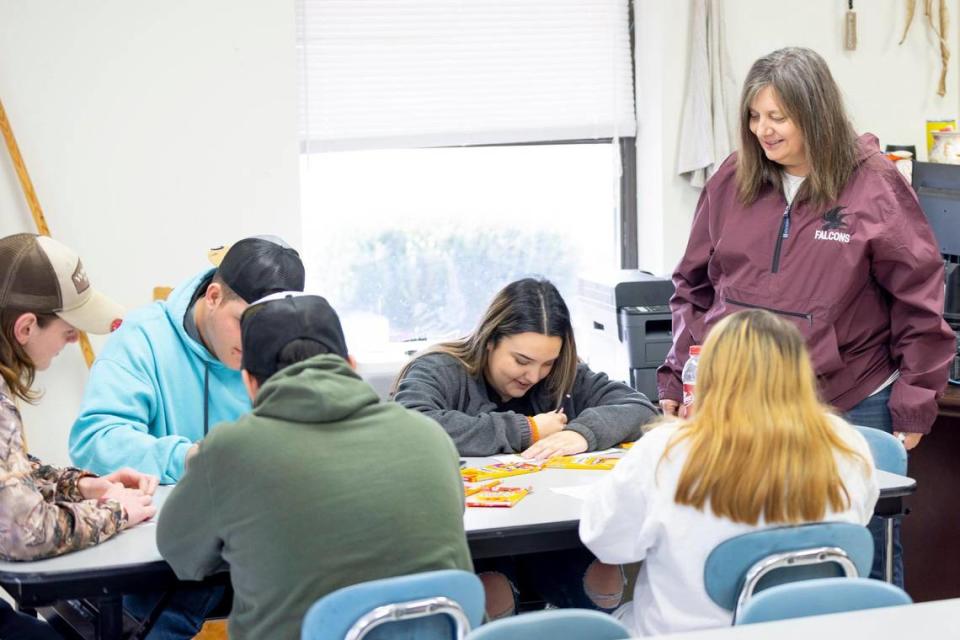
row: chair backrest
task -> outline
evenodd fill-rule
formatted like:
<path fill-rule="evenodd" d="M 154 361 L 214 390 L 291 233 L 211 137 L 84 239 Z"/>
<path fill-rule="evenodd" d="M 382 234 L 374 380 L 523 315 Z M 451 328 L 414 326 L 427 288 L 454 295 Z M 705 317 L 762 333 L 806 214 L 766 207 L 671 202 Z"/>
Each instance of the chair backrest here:
<path fill-rule="evenodd" d="M 468 636 L 468 640 L 539 640 L 544 637 L 553 640 L 622 640 L 631 636 L 630 631 L 610 615 L 595 611 L 583 609 L 556 609 L 523 614 L 491 622 L 475 630 Z"/>
<path fill-rule="evenodd" d="M 709 554 L 704 567 L 704 584 L 709 597 L 720 607 L 734 612 L 736 620 L 745 602 L 757 591 L 788 582 L 838 576 L 856 577 L 870 573 L 873 555 L 873 541 L 869 530 L 863 526 L 847 523 L 817 523 L 803 525 L 771 528 L 737 536 L 721 543 Z"/>
<path fill-rule="evenodd" d="M 863 578 L 845 579 L 827 578 L 797 582 L 776 586 L 759 593 L 746 604 L 736 624 L 750 624 L 777 620 L 875 608 L 912 604 L 910 596 L 900 588 L 882 581 Z"/>
<path fill-rule="evenodd" d="M 856 429 L 864 436 L 873 455 L 875 468 L 900 475 L 907 475 L 907 455 L 905 447 L 896 437 L 880 429 L 856 425 Z"/>
<path fill-rule="evenodd" d="M 472 573 L 459 570 L 441 570 L 366 582 L 342 588 L 319 599 L 308 611 L 302 625 L 301 640 L 410 639 L 414 638 L 427 640 L 456 638 L 462 640 L 472 627 L 480 624 L 484 611 L 484 592 L 480 580 Z"/>

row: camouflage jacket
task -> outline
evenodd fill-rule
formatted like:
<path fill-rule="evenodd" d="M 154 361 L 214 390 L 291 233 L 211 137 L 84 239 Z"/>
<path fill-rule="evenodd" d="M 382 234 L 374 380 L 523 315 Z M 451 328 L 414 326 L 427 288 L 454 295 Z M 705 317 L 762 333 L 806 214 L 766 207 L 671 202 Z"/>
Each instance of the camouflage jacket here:
<path fill-rule="evenodd" d="M 112 500 L 101 503 L 83 498 L 78 487 L 79 479 L 94 475 L 75 468 L 58 468 L 43 464 L 25 452 L 21 417 L 6 383 L 0 377 L 0 557 L 4 560 L 34 560 L 58 555 L 95 545 L 113 536 L 126 525 L 126 516 L 120 504 Z"/>

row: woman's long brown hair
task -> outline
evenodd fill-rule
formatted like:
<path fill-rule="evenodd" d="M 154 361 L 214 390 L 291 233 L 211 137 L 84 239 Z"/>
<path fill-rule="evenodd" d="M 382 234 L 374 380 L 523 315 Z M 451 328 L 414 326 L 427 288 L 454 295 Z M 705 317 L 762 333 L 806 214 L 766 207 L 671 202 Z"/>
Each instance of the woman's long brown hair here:
<path fill-rule="evenodd" d="M 765 184 L 771 183 L 782 192 L 781 165 L 767 158 L 757 138 L 750 130 L 751 103 L 764 87 L 772 87 L 785 116 L 791 119 L 803 135 L 810 171 L 797 195 L 798 199 L 822 205 L 836 200 L 854 171 L 857 161 L 857 135 L 848 118 L 840 90 L 823 58 L 811 49 L 792 47 L 775 51 L 757 60 L 752 66 L 744 83 L 739 109 L 740 129 L 740 144 L 736 174 L 739 198 L 748 205 L 754 202 Z"/>

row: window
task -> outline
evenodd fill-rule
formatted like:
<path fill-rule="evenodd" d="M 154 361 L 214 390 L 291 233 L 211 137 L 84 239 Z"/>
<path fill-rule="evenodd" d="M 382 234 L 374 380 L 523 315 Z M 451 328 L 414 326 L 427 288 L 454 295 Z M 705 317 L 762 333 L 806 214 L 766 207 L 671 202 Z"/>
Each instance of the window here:
<path fill-rule="evenodd" d="M 326 294 L 341 314 L 352 350 L 359 353 L 383 345 L 422 338 L 433 340 L 463 335 L 473 328 L 495 292 L 511 280 L 530 275 L 547 277 L 558 286 L 571 308 L 577 304 L 576 278 L 582 271 L 616 267 L 635 242 L 635 179 L 632 138 L 635 132 L 628 0 L 463 0 L 457 3 L 433 0 L 377 1 L 301 0 L 298 6 L 301 62 L 301 197 L 304 254 L 309 286 Z"/>
<path fill-rule="evenodd" d="M 619 170 L 615 145 L 607 143 L 390 150 L 311 154 L 302 160 L 303 251 L 311 287 L 325 293 L 341 314 L 350 343 L 356 345 L 461 336 L 473 328 L 495 292 L 514 279 L 535 274 L 553 280 L 570 305 L 576 301 L 576 275 L 585 269 L 616 268 L 615 204 Z"/>

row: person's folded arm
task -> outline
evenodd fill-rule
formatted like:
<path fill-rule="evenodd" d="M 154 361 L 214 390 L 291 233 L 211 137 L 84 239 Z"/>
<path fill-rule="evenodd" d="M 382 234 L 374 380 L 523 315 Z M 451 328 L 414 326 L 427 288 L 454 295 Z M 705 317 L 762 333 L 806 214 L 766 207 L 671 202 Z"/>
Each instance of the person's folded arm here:
<path fill-rule="evenodd" d="M 513 412 L 483 411 L 473 415 L 457 409 L 464 393 L 459 384 L 461 374 L 453 367 L 437 367 L 430 363 L 417 360 L 413 362 L 398 385 L 394 400 L 408 409 L 415 410 L 433 419 L 441 425 L 455 443 L 460 454 L 466 456 L 485 456 L 522 451 L 532 443 L 530 429 L 526 416 Z M 495 408 L 494 404 L 490 401 L 489 408 Z"/>
<path fill-rule="evenodd" d="M 158 476 L 163 484 L 175 483 L 182 475 L 187 451 L 193 443 L 185 436 L 171 435 L 158 437 L 150 434 L 148 426 L 158 409 L 158 391 L 148 377 L 135 369 L 131 364 L 105 358 L 97 359 L 91 370 L 80 413 L 71 430 L 69 441 L 70 455 L 76 465 L 102 475 L 108 474 L 122 467 L 131 467 L 141 472 Z"/>
<path fill-rule="evenodd" d="M 42 463 L 39 459 L 29 455 L 30 464 L 32 469 L 32 477 L 36 486 L 41 492 L 46 500 L 50 502 L 58 501 L 75 502 L 85 499 L 80 488 L 80 480 L 87 477 L 97 477 L 88 471 L 72 467 L 58 467 Z"/>
<path fill-rule="evenodd" d="M 641 436 L 641 426 L 657 416 L 656 408 L 645 395 L 621 382 L 611 380 L 605 373 L 591 371 L 584 363 L 578 369 L 573 391 L 571 395 L 576 414 L 564 428 L 580 434 L 587 440 L 588 450 L 602 450 L 626 441 L 633 441 Z"/>
<path fill-rule="evenodd" d="M 215 453 L 209 452 L 208 441 L 203 441 L 196 455 L 191 458 L 188 470 L 167 498 L 160 513 L 157 529 L 157 545 L 160 553 L 181 580 L 200 580 L 226 568 L 222 555 L 223 541 L 218 530 L 217 501 L 211 486 L 211 475 L 215 475 Z"/>
<path fill-rule="evenodd" d="M 714 241 L 711 235 L 710 222 L 710 192 L 705 188 L 701 194 L 694 217 L 686 249 L 673 274 L 675 292 L 670 301 L 672 316 L 673 344 L 663 364 L 657 369 L 658 398 L 678 401 L 682 399 L 681 373 L 691 345 L 699 344 L 704 339 L 704 316 L 713 304 L 715 295 L 713 285 L 708 276 L 708 265 L 714 250 Z"/>
<path fill-rule="evenodd" d="M 955 336 L 941 315 L 944 305 L 944 267 L 936 241 L 914 196 L 905 185 L 895 184 L 886 215 L 887 231 L 873 243 L 872 272 L 880 286 L 889 293 L 890 308 L 891 354 L 900 372 L 900 378 L 893 384 L 889 406 L 892 414 L 894 431 L 928 433 L 938 413 L 937 397 L 946 386 L 950 364 L 956 352 Z"/>

